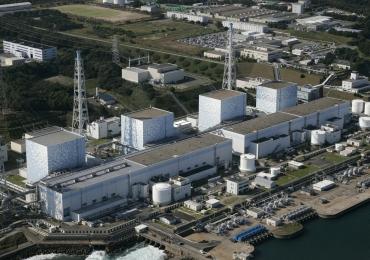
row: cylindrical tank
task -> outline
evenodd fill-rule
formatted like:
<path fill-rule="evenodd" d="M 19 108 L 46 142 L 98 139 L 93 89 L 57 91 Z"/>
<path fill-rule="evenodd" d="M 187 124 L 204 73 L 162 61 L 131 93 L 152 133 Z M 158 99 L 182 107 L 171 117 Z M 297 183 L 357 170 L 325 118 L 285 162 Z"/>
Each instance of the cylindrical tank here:
<path fill-rule="evenodd" d="M 344 150 L 345 147 L 343 143 L 339 143 L 335 144 L 335 151 L 339 152 L 343 150 Z"/>
<path fill-rule="evenodd" d="M 242 154 L 240 157 L 240 166 L 239 168 L 241 172 L 255 172 L 256 170 L 255 164 L 255 160 L 256 158 L 254 154 Z"/>
<path fill-rule="evenodd" d="M 352 113 L 357 114 L 361 114 L 364 110 L 364 101 L 361 99 L 354 99 L 352 102 Z"/>
<path fill-rule="evenodd" d="M 171 201 L 171 193 L 172 189 L 170 184 L 168 183 L 156 183 L 158 184 L 154 184 L 152 188 L 152 200 L 154 205 L 160 205 L 160 206 L 169 204 Z"/>
<path fill-rule="evenodd" d="M 360 117 L 359 120 L 359 125 L 362 130 L 369 130 L 370 128 L 370 117 Z"/>
<path fill-rule="evenodd" d="M 364 106 L 364 113 L 365 115 L 370 116 L 370 102 L 366 102 Z"/>
<path fill-rule="evenodd" d="M 120 6 L 124 5 L 125 1 L 126 0 L 113 0 L 113 4 L 118 5 L 122 5 Z"/>
<path fill-rule="evenodd" d="M 322 130 L 315 130 L 311 131 L 311 145 L 321 145 L 325 144 L 326 136 L 326 132 Z"/>
<path fill-rule="evenodd" d="M 271 177 L 277 177 L 280 173 L 280 167 L 271 167 L 270 170 Z"/>

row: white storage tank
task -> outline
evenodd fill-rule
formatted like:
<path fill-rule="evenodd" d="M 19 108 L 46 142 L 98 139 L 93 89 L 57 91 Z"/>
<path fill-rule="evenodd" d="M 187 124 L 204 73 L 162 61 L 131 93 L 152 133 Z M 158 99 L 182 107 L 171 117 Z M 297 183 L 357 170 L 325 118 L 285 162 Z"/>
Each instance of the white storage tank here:
<path fill-rule="evenodd" d="M 271 177 L 277 177 L 280 173 L 280 167 L 271 167 L 270 170 Z"/>
<path fill-rule="evenodd" d="M 357 114 L 361 114 L 364 110 L 364 104 L 365 102 L 361 99 L 356 99 L 352 101 L 352 113 Z"/>
<path fill-rule="evenodd" d="M 160 205 L 158 206 L 166 205 L 170 203 L 171 203 L 171 194 L 172 188 L 170 184 L 168 183 L 156 183 L 158 184 L 154 184 L 152 188 L 152 200 L 154 205 Z"/>
<path fill-rule="evenodd" d="M 241 172 L 255 172 L 256 170 L 255 164 L 255 160 L 256 158 L 254 154 L 242 154 L 240 157 L 240 166 L 239 168 Z"/>
<path fill-rule="evenodd" d="M 325 144 L 326 138 L 326 132 L 322 130 L 315 130 L 311 131 L 311 145 L 321 145 Z"/>
<path fill-rule="evenodd" d="M 359 120 L 359 125 L 362 130 L 369 130 L 370 128 L 370 117 L 360 117 Z"/>
<path fill-rule="evenodd" d="M 364 113 L 365 115 L 370 116 L 370 102 L 366 102 L 364 106 Z"/>

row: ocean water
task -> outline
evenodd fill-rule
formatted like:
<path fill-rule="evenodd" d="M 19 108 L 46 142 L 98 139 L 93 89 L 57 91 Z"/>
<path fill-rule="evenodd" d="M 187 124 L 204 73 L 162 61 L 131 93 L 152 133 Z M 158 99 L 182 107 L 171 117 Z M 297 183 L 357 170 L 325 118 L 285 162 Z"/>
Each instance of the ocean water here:
<path fill-rule="evenodd" d="M 143 244 L 138 244 L 138 245 L 119 253 L 113 255 L 109 255 L 104 251 L 94 251 L 86 257 L 77 256 L 61 254 L 50 254 L 38 255 L 30 257 L 24 260 L 139 260 L 137 259 L 144 260 L 164 260 L 168 258 L 164 251 L 152 246 L 147 246 Z"/>

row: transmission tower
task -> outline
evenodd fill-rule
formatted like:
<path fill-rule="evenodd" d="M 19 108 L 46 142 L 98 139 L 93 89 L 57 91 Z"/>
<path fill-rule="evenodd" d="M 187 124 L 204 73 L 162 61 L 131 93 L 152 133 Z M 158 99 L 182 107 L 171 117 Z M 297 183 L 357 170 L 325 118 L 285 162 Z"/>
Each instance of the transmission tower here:
<path fill-rule="evenodd" d="M 117 36 L 118 35 L 114 35 L 113 37 L 112 46 L 112 61 L 113 63 L 119 65 L 117 66 L 121 66 L 120 55 L 118 45 L 119 47 L 119 40 Z"/>
<path fill-rule="evenodd" d="M 1 112 L 3 116 L 9 112 L 8 104 L 7 100 L 5 87 L 5 83 L 3 79 L 3 72 L 1 66 L 0 69 L 0 90 L 1 108 Z"/>
<path fill-rule="evenodd" d="M 227 51 L 225 57 L 224 73 L 222 87 L 224 89 L 228 89 L 230 90 L 234 88 L 232 87 L 235 87 L 236 78 L 235 57 L 233 47 L 233 36 L 234 32 L 233 29 L 233 25 L 234 24 L 230 23 L 228 33 L 228 37 L 226 49 Z"/>
<path fill-rule="evenodd" d="M 85 79 L 83 65 L 83 61 L 82 61 L 79 49 L 76 53 L 75 65 L 74 78 L 74 96 L 73 113 L 72 130 L 82 134 L 84 129 L 89 121 L 88 112 L 85 84 Z"/>

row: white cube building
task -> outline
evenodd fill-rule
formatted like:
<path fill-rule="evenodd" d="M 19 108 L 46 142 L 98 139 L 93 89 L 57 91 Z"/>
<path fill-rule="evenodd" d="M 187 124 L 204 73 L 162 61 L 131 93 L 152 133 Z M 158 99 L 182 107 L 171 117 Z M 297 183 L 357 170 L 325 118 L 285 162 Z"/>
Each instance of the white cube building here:
<path fill-rule="evenodd" d="M 100 139 L 115 136 L 121 133 L 121 121 L 119 117 L 113 117 L 109 118 L 101 118 L 87 125 L 87 135 L 95 139 Z"/>
<path fill-rule="evenodd" d="M 3 49 L 4 53 L 8 53 L 20 58 L 32 59 L 38 61 L 45 61 L 50 60 L 55 58 L 57 54 L 57 49 L 54 47 L 43 44 L 25 41 L 11 41 L 3 40 Z"/>
<path fill-rule="evenodd" d="M 149 80 L 150 76 L 149 72 L 145 69 L 140 68 L 136 67 L 128 67 L 122 69 L 122 78 L 128 81 L 138 84 Z"/>
<path fill-rule="evenodd" d="M 32 184 L 39 181 L 50 173 L 61 170 L 66 170 L 83 166 L 85 162 L 85 140 L 83 136 L 61 129 L 59 131 L 28 139 L 26 139 L 26 146 L 27 154 L 26 152 L 27 164 L 27 182 Z"/>
<path fill-rule="evenodd" d="M 121 140 L 123 145 L 126 145 L 140 150 L 144 149 L 146 144 L 155 142 L 174 136 L 176 132 L 173 125 L 174 121 L 174 114 L 171 112 L 152 107 L 150 108 L 126 114 L 121 116 Z"/>
<path fill-rule="evenodd" d="M 269 113 L 274 113 L 282 110 L 289 107 L 295 106 L 297 103 L 297 84 L 289 82 L 281 81 L 274 81 L 268 82 L 257 86 L 256 97 L 256 108 L 262 111 Z"/>
<path fill-rule="evenodd" d="M 220 124 L 225 121 L 243 117 L 246 113 L 246 93 L 236 91 L 232 90 L 223 89 L 206 93 L 199 96 L 199 110 L 198 127 L 200 131 L 204 131 Z"/>

